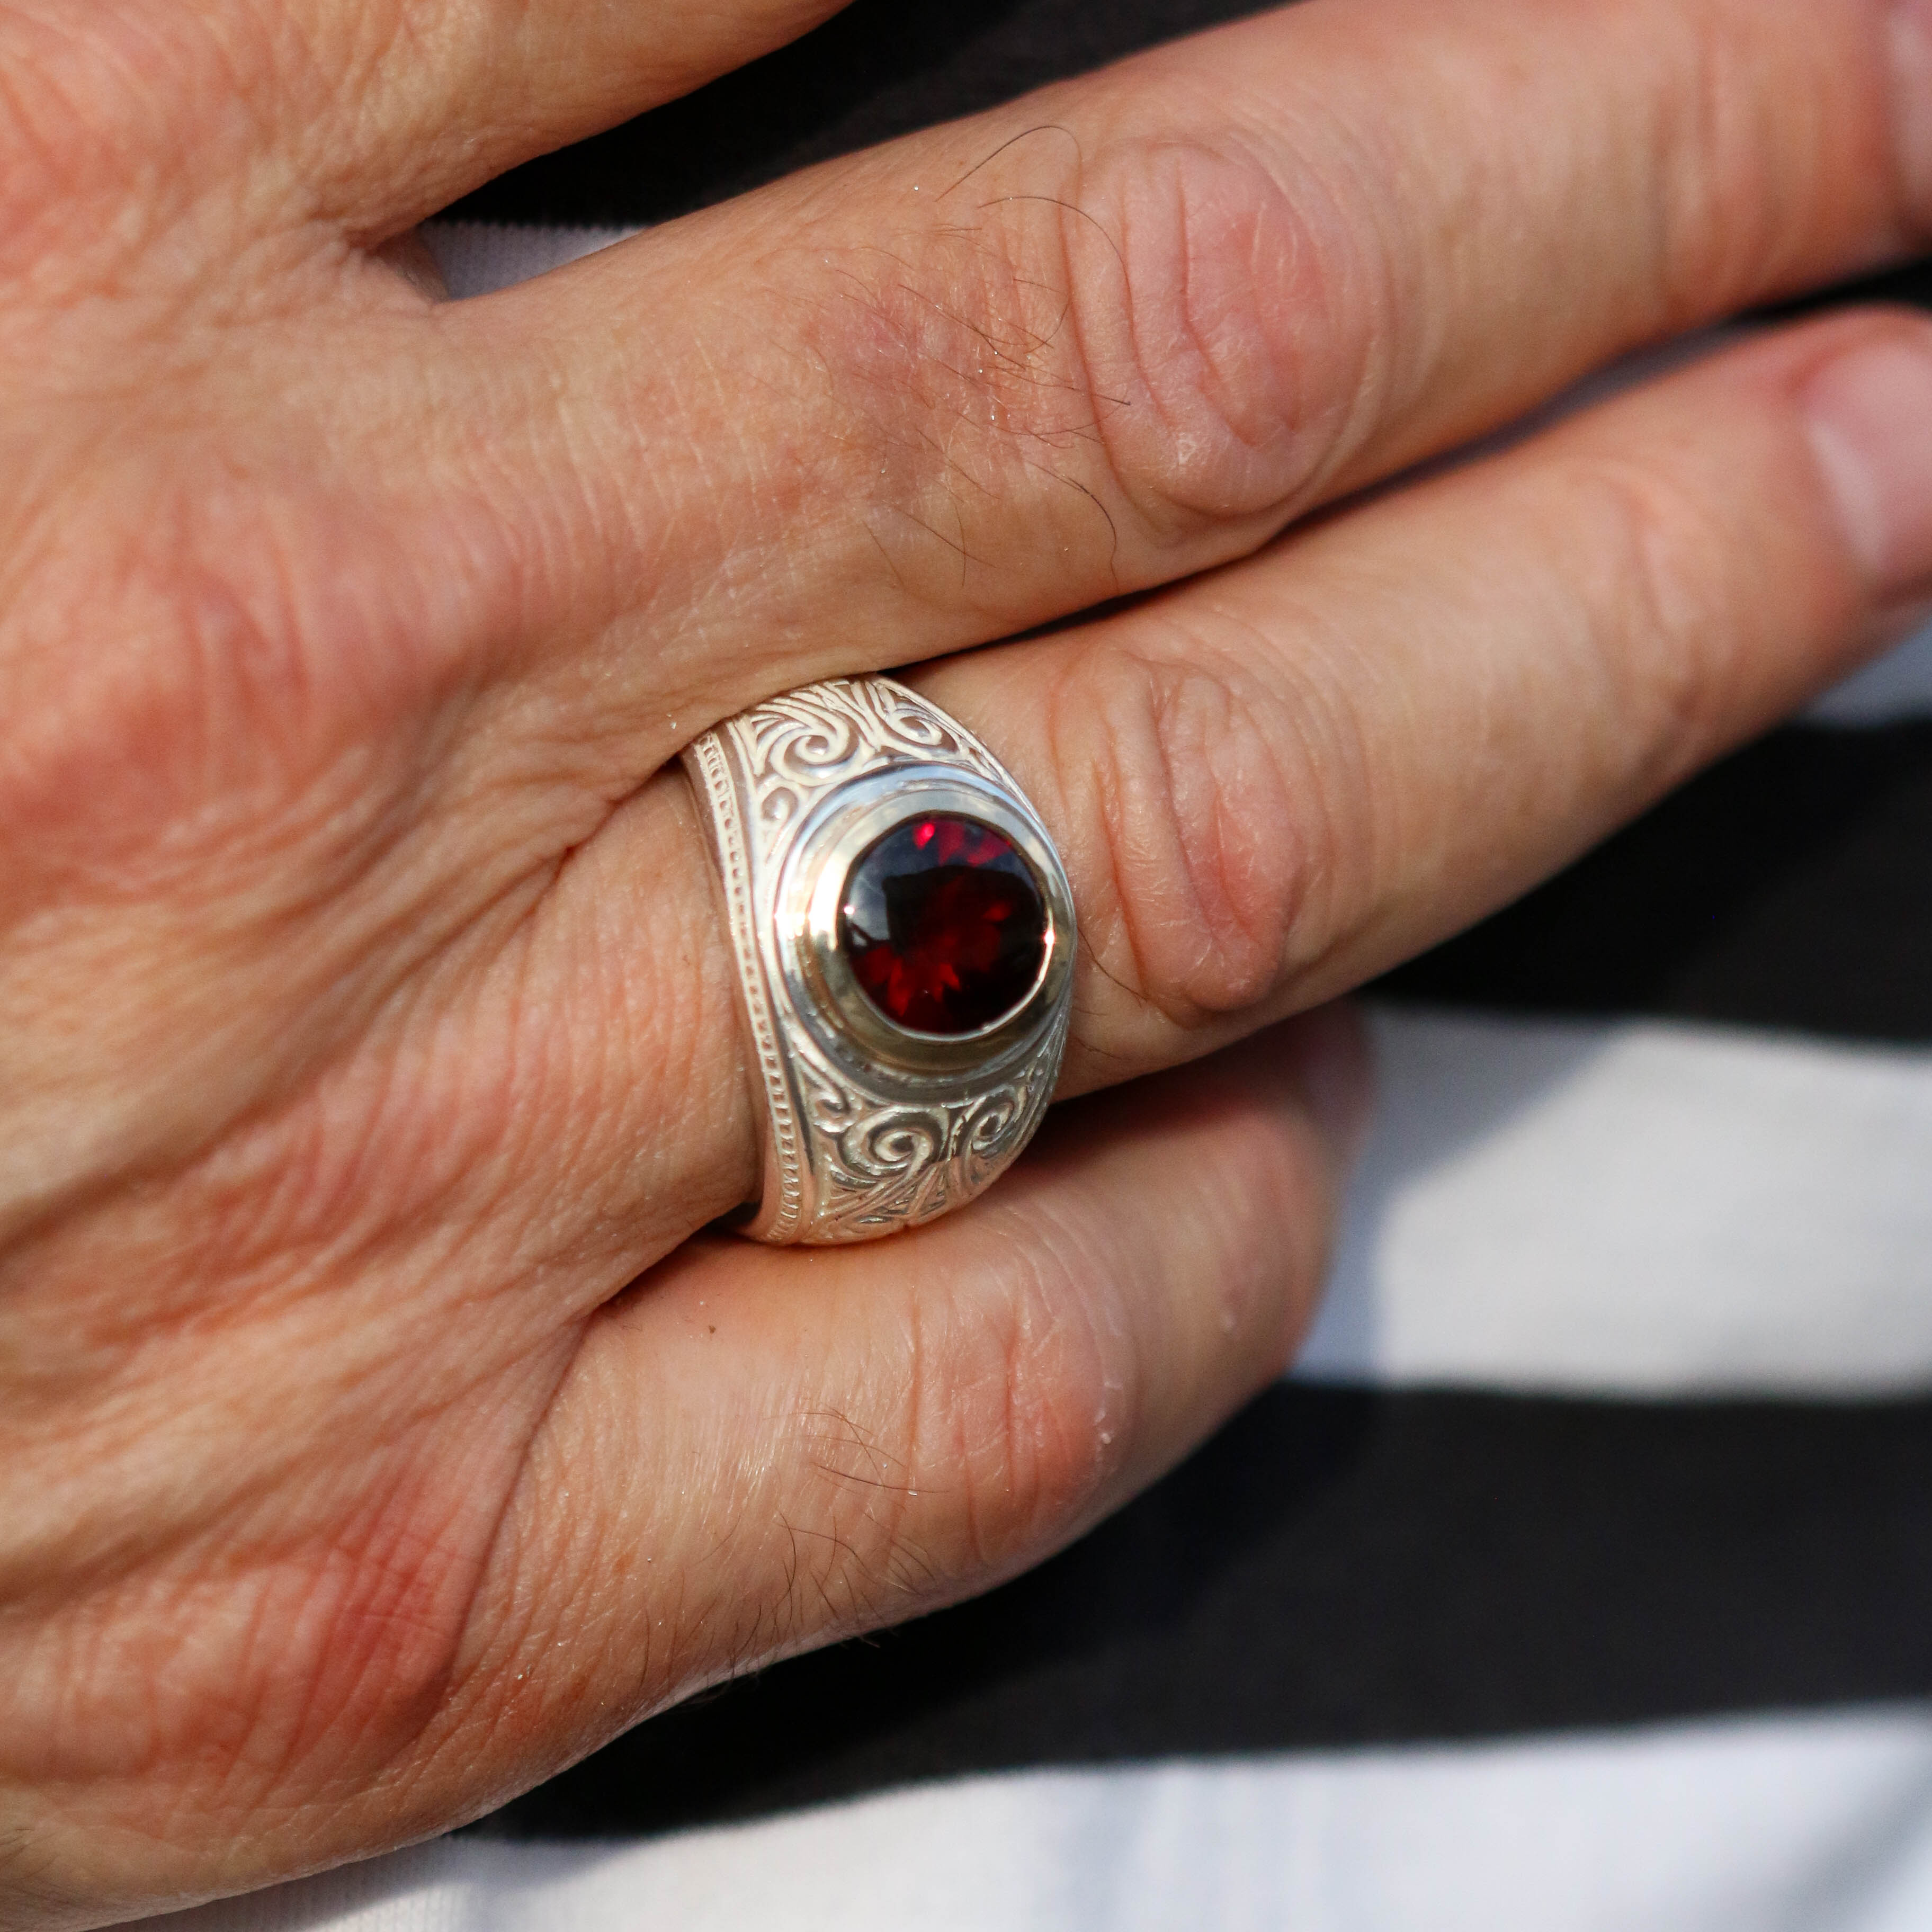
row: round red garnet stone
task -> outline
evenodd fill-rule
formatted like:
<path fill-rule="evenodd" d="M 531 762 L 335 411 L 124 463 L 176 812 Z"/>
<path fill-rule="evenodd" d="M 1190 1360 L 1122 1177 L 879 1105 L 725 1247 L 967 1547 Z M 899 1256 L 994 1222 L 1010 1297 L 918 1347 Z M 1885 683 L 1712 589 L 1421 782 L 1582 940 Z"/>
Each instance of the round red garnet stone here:
<path fill-rule="evenodd" d="M 907 821 L 882 836 L 860 856 L 847 876 L 838 925 L 840 943 L 862 990 L 880 1012 L 904 1029 L 954 1036 L 971 1033 L 1001 1018 L 1024 1000 L 1039 976 L 1047 946 L 1048 917 L 1041 890 L 1030 868 L 1011 842 L 992 827 L 968 816 L 936 814 Z"/>

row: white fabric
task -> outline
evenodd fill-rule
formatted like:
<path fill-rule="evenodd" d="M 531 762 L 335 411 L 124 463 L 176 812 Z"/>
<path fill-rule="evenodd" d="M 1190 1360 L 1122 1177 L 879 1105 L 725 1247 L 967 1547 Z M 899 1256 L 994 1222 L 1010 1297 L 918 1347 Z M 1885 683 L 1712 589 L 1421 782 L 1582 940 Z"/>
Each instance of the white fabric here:
<path fill-rule="evenodd" d="M 486 294 L 530 278 L 610 245 L 639 230 L 623 227 L 552 227 L 457 220 L 428 223 L 420 231 L 452 297 L 465 298 Z"/>
<path fill-rule="evenodd" d="M 452 1840 L 351 1871 L 158 1921 L 157 1932 L 1924 1932 L 1932 1923 L 1932 1713 L 1895 1708 L 1806 1719 L 1756 1720 L 1505 1745 L 1330 1754 L 971 1778 L 738 1826 L 626 1845 L 513 1846 Z"/>
<path fill-rule="evenodd" d="M 1352 1190 L 1331 1287 L 1298 1372 L 1318 1378 L 1658 1394 L 1726 1390 L 1826 1395 L 1932 1387 L 1932 1052 L 1856 1048 L 1712 1028 L 1645 1022 L 1586 1024 L 1383 1010 L 1371 1017 L 1381 1090 L 1377 1126 Z"/>

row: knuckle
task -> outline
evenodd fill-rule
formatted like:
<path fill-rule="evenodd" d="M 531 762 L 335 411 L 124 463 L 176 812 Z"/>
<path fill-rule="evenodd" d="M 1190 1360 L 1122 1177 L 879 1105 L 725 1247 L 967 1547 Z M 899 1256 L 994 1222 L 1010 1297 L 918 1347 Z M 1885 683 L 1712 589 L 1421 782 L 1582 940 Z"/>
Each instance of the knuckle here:
<path fill-rule="evenodd" d="M 1060 1238 L 1030 1220 L 1024 1240 L 988 1241 L 973 1269 L 950 1272 L 944 1292 L 928 1282 L 905 1299 L 902 1321 L 876 1373 L 895 1385 L 890 1398 L 816 1410 L 805 1419 L 800 1451 L 814 1476 L 812 1507 L 779 1525 L 782 1579 L 777 1616 L 793 1631 L 878 1624 L 950 1598 L 1036 1558 L 1085 1516 L 1120 1467 L 1133 1438 L 1141 1380 L 1130 1324 L 1092 1266 L 1091 1237 Z"/>
<path fill-rule="evenodd" d="M 1736 85 L 1742 65 L 1735 26 L 1726 8 L 1702 5 L 1684 9 L 1672 27 L 1681 44 L 1666 70 L 1672 80 L 1654 96 L 1647 176 L 1654 184 L 1654 279 L 1662 314 L 1672 321 L 1702 314 L 1714 290 L 1749 286 L 1774 243 L 1775 207 L 1770 196 L 1749 190 L 1767 181 L 1762 157 L 1778 151 L 1770 130 L 1752 126 L 1748 110 L 1755 90 Z"/>
<path fill-rule="evenodd" d="M 166 1814 L 132 1815 L 170 1802 L 226 1814 L 238 1828 L 319 1784 L 373 1775 L 406 1755 L 429 1723 L 450 1684 L 478 1564 L 473 1535 L 466 1549 L 441 1525 L 376 1507 L 368 1522 L 339 1525 L 340 1543 L 292 1539 L 289 1550 L 238 1554 L 206 1573 L 156 1562 L 80 1606 L 57 1609 L 41 1623 L 39 1646 L 46 1667 L 19 1673 L 8 1688 L 9 1772 L 128 1808 L 124 1822 L 167 1833 Z M 147 1768 L 149 1789 L 128 1795 L 126 1774 L 130 1763 Z M 365 1528 L 381 1541 L 365 1550 L 356 1540 Z"/>
<path fill-rule="evenodd" d="M 1042 129 L 998 152 L 983 172 L 938 196 L 932 221 L 812 257 L 800 340 L 829 387 L 833 433 L 815 422 L 806 464 L 820 491 L 848 495 L 856 467 L 895 564 L 924 554 L 952 601 L 1034 566 L 1082 572 L 1081 595 L 1101 596 L 1170 573 L 1162 556 L 1184 543 L 1198 556 L 1204 528 L 1232 526 L 1215 554 L 1246 548 L 1326 475 L 1351 435 L 1363 367 L 1376 348 L 1358 319 L 1379 311 L 1364 287 L 1379 272 L 1318 187 L 1291 192 L 1239 144 L 1123 139 L 1088 159 L 1068 130 Z"/>
<path fill-rule="evenodd" d="M 1297 1110 L 1281 1106 L 1279 1086 L 1228 1068 L 1180 1101 L 1166 1129 L 1201 1157 L 1180 1163 L 1168 1208 L 1198 1234 L 1184 1249 L 1125 1236 L 1102 1204 L 1033 1195 L 1023 1206 L 989 1201 L 976 1251 L 904 1294 L 896 1336 L 866 1379 L 896 1385 L 890 1401 L 866 1405 L 877 1426 L 859 1427 L 851 1405 L 812 1417 L 807 1455 L 820 1477 L 819 1514 L 807 1531 L 788 1522 L 782 1619 L 792 1632 L 900 1617 L 1006 1575 L 1057 1546 L 1114 1497 L 1190 1415 L 1198 1424 L 1277 1370 L 1304 1324 L 1319 1281 L 1331 1216 L 1333 1172 Z"/>
<path fill-rule="evenodd" d="M 1317 902 L 1344 857 L 1335 819 L 1322 806 L 1334 775 L 1321 769 L 1303 707 L 1293 696 L 1264 688 L 1217 643 L 1142 628 L 1136 637 L 1098 643 L 1052 694 L 1048 723 L 1059 783 L 1068 797 L 1084 940 L 1101 971 L 1171 1022 L 1186 1028 L 1256 1005 L 1278 988 L 1322 910 Z"/>
<path fill-rule="evenodd" d="M 1376 345 L 1364 321 L 1382 306 L 1360 297 L 1384 276 L 1371 224 L 1343 214 L 1311 170 L 1298 173 L 1292 192 L 1273 167 L 1228 138 L 1216 143 L 1178 139 L 1117 149 L 1100 158 L 1088 200 L 1096 220 L 1120 238 L 1112 260 L 1076 214 L 1062 216 L 1074 317 L 1095 389 L 1126 395 L 1133 406 L 1095 412 L 1106 456 L 1118 492 L 1158 534 L 1207 519 L 1226 523 L 1282 514 L 1330 469 L 1348 442 L 1351 407 Z"/>
<path fill-rule="evenodd" d="M 1644 104 L 1638 157 L 1642 187 L 1630 205 L 1652 210 L 1649 280 L 1660 328 L 1673 330 L 1816 274 L 1820 237 L 1915 224 L 1898 214 L 1899 186 L 1872 145 L 1887 138 L 1882 88 L 1874 87 L 1879 61 L 1859 59 L 1844 42 L 1838 58 L 1819 57 L 1814 33 L 1768 30 L 1760 9 L 1725 0 L 1700 0 L 1660 20 L 1655 83 Z M 1847 129 L 1868 128 L 1872 142 L 1848 140 Z M 1818 32 L 1836 34 L 1840 22 L 1818 21 Z"/>
<path fill-rule="evenodd" d="M 325 504 L 253 488 L 187 458 L 171 479 L 112 476 L 69 508 L 80 540 L 57 537 L 24 568 L 0 650 L 31 697 L 0 779 L 0 818 L 23 839 L 41 883 L 112 882 L 116 890 L 190 889 L 198 902 L 289 860 L 292 848 L 358 849 L 386 824 L 408 774 L 372 764 L 368 728 L 401 701 L 446 637 L 418 596 L 395 538 L 367 518 L 337 518 Z M 407 733 L 390 751 L 409 762 Z"/>
<path fill-rule="evenodd" d="M 1627 761 L 1634 747 L 1642 766 L 1636 776 L 1646 789 L 1681 775 L 1718 734 L 1734 701 L 1726 642 L 1735 629 L 1735 611 L 1750 606 L 1740 586 L 1726 583 L 1721 562 L 1738 550 L 1719 507 L 1667 466 L 1601 457 L 1577 466 L 1569 477 L 1570 500 L 1584 508 L 1605 571 L 1594 598 L 1593 655 L 1612 701 L 1604 709 Z"/>
<path fill-rule="evenodd" d="M 1123 1459 L 1133 1433 L 1139 1382 L 1129 1326 L 1072 1243 L 1034 1228 L 1026 1243 L 1008 1243 L 978 1278 L 948 1297 L 922 1334 L 915 1427 L 917 1462 L 959 1472 L 953 1528 L 960 1544 L 947 1555 L 962 1568 L 982 1575 L 1001 1573 L 1057 1540 L 1083 1516 Z"/>

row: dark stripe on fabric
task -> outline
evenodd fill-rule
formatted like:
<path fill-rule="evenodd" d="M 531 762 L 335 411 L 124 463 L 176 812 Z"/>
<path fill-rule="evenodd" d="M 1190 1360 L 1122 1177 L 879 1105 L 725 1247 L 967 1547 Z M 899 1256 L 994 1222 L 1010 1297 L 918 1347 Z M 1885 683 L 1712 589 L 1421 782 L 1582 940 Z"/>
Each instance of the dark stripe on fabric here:
<path fill-rule="evenodd" d="M 1543 1013 L 1653 1015 L 1907 1044 L 1932 1042 L 1932 721 L 1855 730 L 1791 727 L 1746 749 L 1691 782 L 1637 824 L 1510 908 L 1388 976 L 1375 989 L 1385 997 Z"/>
<path fill-rule="evenodd" d="M 1810 293 L 1762 311 L 1762 319 L 1774 321 L 1804 316 L 1823 309 L 1860 303 L 1900 304 L 1932 309 L 1932 259 L 1887 270 L 1825 291 Z"/>
<path fill-rule="evenodd" d="M 484 1823 L 491 1833 L 544 1838 L 636 1832 L 776 1811 L 916 1780 L 1010 1768 L 1498 1736 L 1932 1694 L 1932 1402 L 1837 1406 L 1742 1402 L 1649 1405 L 1444 1393 L 1373 1393 L 1279 1384 L 1195 1458 L 1071 1550 L 990 1596 L 879 1636 L 785 1664 L 652 1720 Z"/>

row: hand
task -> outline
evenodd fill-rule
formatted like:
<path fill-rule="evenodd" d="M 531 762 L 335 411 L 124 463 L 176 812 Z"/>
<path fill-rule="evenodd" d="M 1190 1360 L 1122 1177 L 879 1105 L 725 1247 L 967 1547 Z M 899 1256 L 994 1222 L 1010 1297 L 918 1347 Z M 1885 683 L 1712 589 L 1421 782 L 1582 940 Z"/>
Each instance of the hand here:
<path fill-rule="evenodd" d="M 0 838 L 0 1925 L 86 1925 L 364 1854 L 474 1815 L 656 1708 L 736 1670 L 975 1591 L 1046 1554 L 1172 1461 L 1282 1362 L 1306 1314 L 1360 1087 L 1346 1022 L 1307 1010 L 1500 902 L 1848 668 L 1932 582 L 1932 327 L 1874 312 L 1768 332 L 1466 464 L 1360 494 L 1525 412 L 1618 352 L 1900 254 L 1932 224 L 1932 10 L 1905 0 L 1317 0 L 790 181 L 487 300 L 439 304 L 394 238 L 492 172 L 660 100 L 810 25 L 824 0 L 671 10 L 502 0 L 16 0 L 2 14 Z M 770 1252 L 698 1232 L 752 1189 L 757 1144 L 719 910 L 675 750 L 721 716 L 806 680 L 932 658 L 1168 584 L 1105 615 L 914 674 L 1011 765 L 1061 843 L 1084 936 L 1068 1095 L 1034 1154 L 971 1211 L 868 1250 Z"/>

